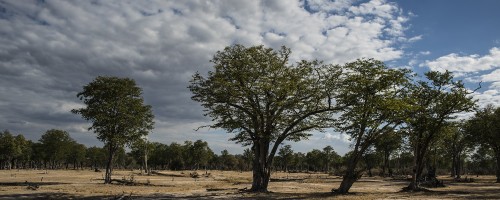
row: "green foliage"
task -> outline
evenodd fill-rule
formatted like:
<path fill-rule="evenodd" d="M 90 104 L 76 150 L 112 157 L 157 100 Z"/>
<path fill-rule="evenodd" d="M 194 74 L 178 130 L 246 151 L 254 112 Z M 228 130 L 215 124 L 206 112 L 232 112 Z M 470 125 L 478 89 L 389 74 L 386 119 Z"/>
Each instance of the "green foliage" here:
<path fill-rule="evenodd" d="M 343 133 L 349 134 L 354 141 L 359 144 L 357 148 L 367 148 L 372 144 L 384 133 L 391 131 L 403 122 L 403 111 L 409 109 L 409 105 L 405 97 L 409 80 L 409 71 L 402 69 L 388 69 L 382 62 L 371 59 L 359 60 L 344 65 L 344 71 L 342 82 L 342 86 L 339 90 L 339 94 L 336 100 L 338 104 L 345 106 L 335 126 L 337 130 Z"/>
<path fill-rule="evenodd" d="M 102 148 L 97 147 L 93 146 L 86 149 L 86 152 L 85 156 L 88 163 L 92 168 L 100 168 L 105 165 L 107 158 L 106 151 Z"/>
<path fill-rule="evenodd" d="M 472 100 L 471 93 L 463 84 L 461 81 L 454 81 L 451 72 L 441 72 L 432 71 L 425 73 L 426 80 L 418 80 L 413 86 L 410 93 L 409 98 L 412 108 L 407 110 L 407 114 L 406 123 L 408 127 L 409 140 L 414 152 L 415 159 L 413 180 L 409 187 L 412 189 L 418 188 L 418 183 L 416 180 L 421 177 L 423 168 L 425 164 L 424 159 L 429 149 L 429 145 L 434 143 L 436 139 L 442 135 L 444 129 L 449 121 L 456 118 L 454 114 L 462 112 L 471 111 L 475 106 L 476 101 Z"/>
<path fill-rule="evenodd" d="M 500 182 L 500 107 L 496 108 L 491 105 L 489 105 L 484 108 L 476 112 L 475 116 L 468 121 L 465 127 L 465 131 L 469 138 L 474 138 L 476 144 L 481 145 L 483 149 L 489 148 L 493 150 L 496 163 L 496 172 L 497 182 Z"/>
<path fill-rule="evenodd" d="M 245 47 L 241 45 L 234 45 L 217 52 L 211 61 L 214 65 L 214 71 L 209 71 L 206 78 L 196 72 L 190 82 L 189 88 L 193 94 L 192 99 L 201 103 L 205 110 L 205 115 L 211 117 L 214 122 L 210 127 L 215 128 L 221 128 L 231 133 L 235 133 L 233 140 L 244 145 L 251 145 L 255 155 L 254 166 L 262 167 L 254 170 L 252 191 L 267 191 L 271 164 L 280 144 L 285 140 L 298 141 L 308 138 L 311 130 L 319 130 L 331 124 L 331 114 L 339 109 L 332 105 L 333 94 L 340 71 L 337 67 L 323 65 L 317 61 L 301 61 L 295 64 L 289 64 L 290 49 L 283 47 L 278 51 L 261 46 Z"/>
<path fill-rule="evenodd" d="M 410 106 L 406 98 L 407 90 L 410 78 L 409 71 L 404 69 L 390 69 L 381 62 L 373 59 L 364 59 L 349 63 L 343 66 L 344 71 L 341 82 L 342 87 L 339 90 L 339 94 L 336 99 L 337 103 L 344 108 L 340 116 L 336 121 L 334 128 L 338 131 L 349 135 L 353 141 L 353 148 L 343 180 L 338 190 L 339 193 L 347 193 L 354 182 L 363 170 L 356 170 L 358 163 L 367 150 L 383 135 L 392 132 L 400 125 L 404 122 L 404 113 Z"/>
<path fill-rule="evenodd" d="M 128 78 L 108 77 L 103 77 L 99 76 L 94 81 L 83 87 L 83 91 L 76 95 L 86 104 L 86 108 L 74 109 L 71 112 L 81 115 L 84 119 L 93 122 L 89 130 L 94 130 L 98 139 L 104 142 L 109 154 L 104 183 L 111 183 L 111 174 L 113 167 L 113 157 L 118 150 L 123 149 L 125 144 L 130 146 L 135 142 L 147 135 L 149 131 L 153 129 L 153 116 L 151 106 L 144 104 L 141 88 L 137 87 L 134 80 Z"/>
<path fill-rule="evenodd" d="M 285 169 L 285 171 L 288 171 L 288 166 L 291 161 L 291 160 L 293 156 L 293 151 L 291 147 L 291 145 L 284 145 L 279 149 L 278 154 Z"/>
<path fill-rule="evenodd" d="M 288 58 L 290 54 L 290 49 L 284 47 L 278 51 L 258 46 L 247 48 L 240 45 L 227 47 L 222 51 L 217 52 L 212 61 L 214 65 L 214 71 L 209 71 L 207 79 L 198 73 L 193 76 L 189 88 L 194 94 L 192 99 L 201 103 L 206 109 L 206 115 L 211 117 L 215 123 L 210 127 L 215 128 L 222 128 L 230 132 L 236 133 L 234 140 L 248 146 L 253 141 L 263 137 L 273 141 L 286 139 L 296 141 L 310 136 L 305 131 L 319 128 L 325 126 L 323 118 L 319 114 L 333 109 L 328 103 L 330 88 L 326 88 L 328 78 L 335 79 L 335 73 L 326 74 L 327 68 L 316 61 L 303 61 L 293 65 L 288 65 Z"/>
<path fill-rule="evenodd" d="M 62 130 L 52 129 L 45 132 L 41 137 L 39 141 L 41 143 L 41 147 L 45 153 L 43 154 L 45 155 L 44 160 L 52 163 L 52 168 L 58 167 L 55 165 L 65 160 L 69 155 L 71 149 L 76 142 L 71 138 L 68 132 Z"/>
<path fill-rule="evenodd" d="M 87 107 L 72 110 L 73 113 L 80 114 L 84 119 L 93 122 L 89 130 L 94 130 L 98 139 L 108 144 L 118 147 L 128 144 L 138 140 L 143 136 L 147 135 L 150 130 L 153 129 L 153 115 L 150 105 L 144 105 L 144 101 L 141 96 L 143 91 L 135 85 L 135 81 L 129 78 L 107 77 L 98 76 L 94 81 L 83 87 L 83 91 L 76 95 L 85 103 Z"/>
<path fill-rule="evenodd" d="M 500 152 L 500 107 L 498 108 L 493 107 L 493 105 L 489 105 L 484 108 L 477 111 L 473 117 L 466 123 L 465 127 L 465 131 L 469 138 L 473 138 L 476 144 L 491 148 L 496 151 Z"/>

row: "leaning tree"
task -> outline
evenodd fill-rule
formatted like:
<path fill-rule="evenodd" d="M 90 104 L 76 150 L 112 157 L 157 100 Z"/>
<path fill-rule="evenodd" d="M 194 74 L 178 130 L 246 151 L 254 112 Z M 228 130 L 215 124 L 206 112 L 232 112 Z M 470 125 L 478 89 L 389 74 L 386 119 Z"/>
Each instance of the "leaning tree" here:
<path fill-rule="evenodd" d="M 362 59 L 349 63 L 343 66 L 345 72 L 342 76 L 341 87 L 336 100 L 338 104 L 345 107 L 336 123 L 334 127 L 338 131 L 349 135 L 353 141 L 351 154 L 347 162 L 347 167 L 344 174 L 343 179 L 338 189 L 334 189 L 335 192 L 343 194 L 347 193 L 355 181 L 360 177 L 363 170 L 357 168 L 358 162 L 362 159 L 364 154 L 372 147 L 377 140 L 385 134 L 389 134 L 394 131 L 397 127 L 403 123 L 404 112 L 409 106 L 406 100 L 407 88 L 410 79 L 410 71 L 403 69 L 389 69 L 383 62 L 372 59 Z"/>
<path fill-rule="evenodd" d="M 136 84 L 134 80 L 128 78 L 108 77 L 99 76 L 94 81 L 83 87 L 83 91 L 76 95 L 86 104 L 86 108 L 74 109 L 71 112 L 81 115 L 84 119 L 93 122 L 89 130 L 93 130 L 97 134 L 97 138 L 105 143 L 105 147 L 108 151 L 108 160 L 106 166 L 106 170 L 104 183 L 111 183 L 111 177 L 113 165 L 113 161 L 115 153 L 126 145 L 130 145 L 147 135 L 149 131 L 153 129 L 154 121 L 151 106 L 145 105 L 142 96 L 142 90 Z"/>
<path fill-rule="evenodd" d="M 211 117 L 215 123 L 209 126 L 213 128 L 221 128 L 236 135 L 232 140 L 245 146 L 250 144 L 254 155 L 253 164 L 253 181 L 251 191 L 260 192 L 267 191 L 273 159 L 281 143 L 286 140 L 297 141 L 308 138 L 310 131 L 326 127 L 330 122 L 331 113 L 338 110 L 332 99 L 336 88 L 336 79 L 340 73 L 340 69 L 333 66 L 322 65 L 319 61 L 301 61 L 294 64 L 289 64 L 290 49 L 283 47 L 278 51 L 261 46 L 245 47 L 241 45 L 234 45 L 217 52 L 212 59 L 214 70 L 208 72 L 207 78 L 198 73 L 194 74 L 189 87 L 193 94 L 192 99 L 201 103 L 205 110 L 205 115 Z"/>

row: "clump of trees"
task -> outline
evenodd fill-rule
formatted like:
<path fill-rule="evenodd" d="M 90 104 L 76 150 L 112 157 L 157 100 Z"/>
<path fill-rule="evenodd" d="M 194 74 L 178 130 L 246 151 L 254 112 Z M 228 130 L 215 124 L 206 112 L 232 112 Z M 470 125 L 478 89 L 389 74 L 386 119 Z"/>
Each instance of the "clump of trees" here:
<path fill-rule="evenodd" d="M 277 151 L 286 170 L 290 159 L 290 150 L 285 147 L 278 153 L 278 148 L 285 140 L 298 141 L 308 138 L 310 131 L 332 128 L 344 134 L 348 134 L 353 142 L 352 149 L 345 161 L 347 165 L 341 185 L 335 191 L 342 194 L 347 193 L 352 185 L 360 176 L 365 169 L 358 167 L 361 160 L 373 160 L 373 147 L 384 152 L 384 175 L 388 164 L 390 152 L 394 151 L 396 144 L 384 149 L 385 144 L 381 140 L 388 139 L 398 142 L 404 137 L 413 154 L 413 177 L 409 189 L 418 190 L 430 145 L 435 143 L 456 113 L 470 111 L 475 107 L 475 103 L 469 95 L 471 91 L 467 90 L 461 81 L 455 81 L 451 73 L 432 71 L 425 73 L 423 78 L 412 74 L 410 70 L 387 68 L 384 63 L 371 59 L 362 59 L 342 65 L 326 65 L 319 61 L 309 61 L 303 60 L 293 64 L 289 63 L 290 49 L 283 47 L 277 51 L 261 46 L 245 47 L 241 45 L 232 45 L 216 53 L 211 61 L 214 69 L 206 77 L 198 73 L 194 74 L 189 87 L 193 94 L 192 99 L 201 103 L 205 110 L 205 115 L 211 117 L 215 123 L 208 126 L 212 128 L 221 128 L 236 135 L 233 140 L 245 146 L 250 146 L 254 156 L 253 167 L 253 181 L 251 191 L 266 192 L 273 161 Z M 371 162 L 365 162 L 371 173 Z"/>

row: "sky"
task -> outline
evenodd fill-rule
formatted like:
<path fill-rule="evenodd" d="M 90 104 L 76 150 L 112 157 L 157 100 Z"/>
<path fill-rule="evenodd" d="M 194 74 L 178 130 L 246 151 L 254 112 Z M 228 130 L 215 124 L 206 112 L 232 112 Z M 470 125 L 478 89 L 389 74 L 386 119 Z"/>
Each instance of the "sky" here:
<path fill-rule="evenodd" d="M 492 0 L 420 0 L 416 1 L 368 0 L 296 0 L 256 1 L 234 0 L 194 1 L 116 0 L 102 1 L 0 0 L 0 129 L 23 135 L 28 139 L 36 141 L 49 129 L 59 129 L 67 131 L 73 139 L 88 146 L 102 146 L 93 133 L 87 130 L 90 124 L 69 110 L 85 106 L 76 96 L 84 86 L 99 76 L 131 77 L 143 91 L 144 102 L 152 106 L 155 117 L 155 128 L 148 137 L 151 141 L 167 143 L 201 139 L 208 142 L 215 154 L 225 149 L 234 154 L 243 152 L 244 147 L 228 140 L 233 135 L 223 131 L 205 128 L 195 131 L 198 127 L 212 123 L 210 119 L 203 116 L 203 109 L 200 104 L 191 100 L 191 93 L 187 88 L 191 76 L 197 71 L 204 74 L 213 69 L 210 60 L 215 52 L 233 44 L 242 44 L 246 46 L 261 45 L 274 48 L 284 45 L 292 49 L 291 60 L 318 59 L 326 63 L 341 64 L 360 58 L 373 58 L 383 61 L 390 67 L 407 67 L 420 74 L 430 70 L 451 71 L 471 89 L 477 88 L 480 81 L 483 88 L 472 94 L 481 106 L 488 104 L 500 105 L 500 11 L 500 1 Z M 350 140 L 345 134 L 328 130 L 315 133 L 307 140 L 285 143 L 292 145 L 295 151 L 306 152 L 330 145 L 341 155 L 349 151 Z"/>

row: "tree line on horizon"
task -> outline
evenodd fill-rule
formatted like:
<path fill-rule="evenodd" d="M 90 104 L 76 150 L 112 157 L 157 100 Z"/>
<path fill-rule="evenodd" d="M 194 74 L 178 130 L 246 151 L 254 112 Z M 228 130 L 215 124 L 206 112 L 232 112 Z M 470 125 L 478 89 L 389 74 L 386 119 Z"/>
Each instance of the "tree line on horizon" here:
<path fill-rule="evenodd" d="M 40 170 L 51 169 L 97 170 L 105 168 L 106 160 L 106 148 L 93 146 L 88 147 L 72 139 L 66 131 L 53 129 L 45 132 L 37 142 L 26 140 L 22 134 L 15 135 L 6 130 L 0 133 L 0 169 L 36 169 Z M 125 170 L 138 169 L 143 170 L 146 174 L 151 170 L 219 170 L 248 171 L 252 169 L 252 162 L 253 156 L 250 149 L 245 149 L 242 154 L 231 154 L 225 149 L 218 155 L 213 152 L 206 141 L 199 140 L 193 141 L 186 141 L 182 144 L 174 142 L 169 145 L 157 142 L 148 143 L 148 149 L 137 145 L 128 152 L 123 149 L 119 150 L 115 159 L 115 168 Z M 446 135 L 439 140 L 436 147 L 428 157 L 438 169 L 438 174 L 455 176 L 465 174 L 469 176 L 495 174 L 495 158 L 494 151 L 486 146 L 478 146 L 462 133 L 456 132 L 458 127 L 450 127 Z M 344 156 L 339 155 L 331 146 L 327 146 L 322 149 L 314 149 L 306 153 L 295 152 L 290 145 L 283 145 L 279 150 L 273 166 L 274 171 L 311 173 L 318 172 L 341 176 L 347 165 L 351 152 L 347 152 Z M 402 138 L 392 137 L 381 140 L 367 153 L 363 157 L 363 161 L 360 165 L 365 171 L 367 176 L 389 176 L 410 174 L 412 158 L 411 148 L 404 144 Z M 144 157 L 146 149 L 149 156 L 146 160 L 150 169 L 145 168 Z"/>

